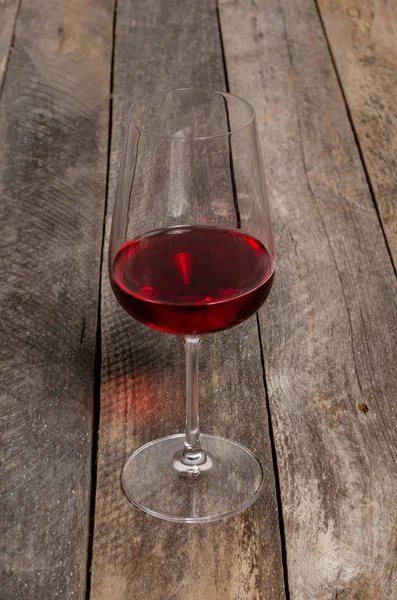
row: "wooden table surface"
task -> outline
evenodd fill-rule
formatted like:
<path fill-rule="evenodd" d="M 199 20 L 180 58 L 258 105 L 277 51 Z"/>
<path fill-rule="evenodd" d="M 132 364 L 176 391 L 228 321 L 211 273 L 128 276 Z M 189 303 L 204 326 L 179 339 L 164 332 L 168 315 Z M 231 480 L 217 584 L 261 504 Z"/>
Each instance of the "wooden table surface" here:
<path fill-rule="evenodd" d="M 397 3 L 393 0 L 137 0 L 1 0 L 0 12 L 1 360 L 1 482 L 0 486 L 1 600 L 397 600 L 397 326 L 395 266 L 397 262 Z M 207 338 L 202 345 L 200 369 L 202 430 L 242 441 L 260 456 L 265 472 L 265 486 L 256 504 L 233 518 L 213 524 L 190 525 L 167 523 L 143 514 L 127 501 L 120 487 L 120 471 L 127 456 L 143 442 L 184 429 L 184 368 L 182 344 L 173 337 L 154 332 L 133 321 L 117 304 L 108 285 L 106 263 L 107 241 L 128 106 L 142 95 L 166 88 L 188 86 L 228 90 L 249 99 L 256 107 L 273 218 L 278 270 L 272 293 L 259 315 L 233 330 Z"/>

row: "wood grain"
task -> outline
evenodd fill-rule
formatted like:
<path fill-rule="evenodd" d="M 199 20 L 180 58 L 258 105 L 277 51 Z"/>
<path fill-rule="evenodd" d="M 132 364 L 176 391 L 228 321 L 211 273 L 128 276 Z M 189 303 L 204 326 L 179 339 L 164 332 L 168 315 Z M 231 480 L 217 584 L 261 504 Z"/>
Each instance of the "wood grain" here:
<path fill-rule="evenodd" d="M 357 135 L 374 192 L 380 215 L 394 262 L 397 268 L 397 106 L 395 101 L 397 90 L 397 3 L 380 0 L 369 0 L 364 3 L 357 0 L 318 0 L 318 4 Z"/>
<path fill-rule="evenodd" d="M 391 600 L 396 598 L 397 576 L 395 568 L 397 520 L 396 413 L 397 381 L 395 367 L 397 343 L 396 280 L 368 188 L 316 8 L 312 0 L 253 0 L 249 5 L 241 0 L 220 0 L 220 13 L 231 92 L 243 93 L 257 106 L 272 208 L 278 268 L 276 283 L 261 321 L 267 383 L 274 426 L 281 485 L 291 600 Z"/>
<path fill-rule="evenodd" d="M 5 74 L 15 28 L 16 20 L 21 0 L 0 0 L 0 91 L 2 88 Z"/>
<path fill-rule="evenodd" d="M 120 488 L 120 475 L 123 464 L 133 450 L 152 439 L 183 430 L 184 412 L 184 360 L 182 343 L 177 339 L 145 328 L 134 321 L 117 305 L 108 283 L 105 262 L 103 277 L 102 304 L 102 375 L 98 473 L 91 593 L 92 600 L 148 600 L 283 599 L 284 593 L 274 476 L 269 441 L 264 388 L 256 321 L 252 319 L 234 331 L 208 338 L 202 343 L 200 367 L 201 422 L 203 431 L 223 434 L 248 445 L 261 458 L 265 471 L 265 486 L 260 498 L 252 507 L 240 515 L 226 521 L 204 525 L 173 524 L 145 515 L 128 502 Z M 107 234 L 121 152 L 128 105 L 134 100 L 154 90 L 191 85 L 222 89 L 225 85 L 215 3 L 211 0 L 184 3 L 184 10 L 176 0 L 159 3 L 153 0 L 130 3 L 123 0 L 118 2 L 114 78 L 113 134 Z"/>
<path fill-rule="evenodd" d="M 2 502 L 0 510 L 0 534 L 2 548 L 0 594 L 3 600 L 46 600 L 83 598 L 85 586 L 90 498 L 93 413 L 93 382 L 100 258 L 105 195 L 110 71 L 112 43 L 112 2 L 31 0 L 22 4 L 0 107 L 0 140 L 2 228 L 0 260 L 2 273 L 1 298 L 1 396 Z"/>

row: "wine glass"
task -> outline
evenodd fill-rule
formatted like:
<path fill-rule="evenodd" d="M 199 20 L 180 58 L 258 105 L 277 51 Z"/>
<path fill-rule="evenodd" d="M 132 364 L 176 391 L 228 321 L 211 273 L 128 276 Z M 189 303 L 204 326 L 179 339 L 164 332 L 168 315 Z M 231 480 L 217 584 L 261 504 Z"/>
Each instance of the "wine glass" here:
<path fill-rule="evenodd" d="M 213 521 L 233 515 L 247 507 L 256 499 L 262 486 L 263 476 L 261 465 L 252 453 L 238 442 L 199 433 L 197 362 L 201 337 L 235 326 L 254 314 L 266 299 L 273 282 L 275 260 L 267 196 L 253 108 L 248 102 L 232 94 L 202 89 L 177 89 L 152 94 L 135 102 L 130 109 L 113 215 L 109 253 L 109 275 L 114 294 L 121 305 L 131 316 L 147 326 L 182 338 L 186 354 L 186 429 L 184 434 L 177 434 L 153 441 L 136 450 L 127 460 L 122 473 L 122 486 L 128 499 L 145 512 L 167 520 L 187 522 Z"/>

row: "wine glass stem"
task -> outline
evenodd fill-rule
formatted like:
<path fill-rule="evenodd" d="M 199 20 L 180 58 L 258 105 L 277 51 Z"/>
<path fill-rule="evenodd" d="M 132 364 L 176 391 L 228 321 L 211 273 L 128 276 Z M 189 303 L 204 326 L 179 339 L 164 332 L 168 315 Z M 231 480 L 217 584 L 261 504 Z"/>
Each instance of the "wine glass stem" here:
<path fill-rule="evenodd" d="M 183 338 L 185 347 L 186 361 L 186 424 L 184 449 L 180 460 L 186 464 L 202 464 L 206 459 L 205 455 L 201 447 L 200 439 L 199 422 L 198 391 L 198 355 L 199 345 L 201 341 L 201 337 L 187 336 Z"/>

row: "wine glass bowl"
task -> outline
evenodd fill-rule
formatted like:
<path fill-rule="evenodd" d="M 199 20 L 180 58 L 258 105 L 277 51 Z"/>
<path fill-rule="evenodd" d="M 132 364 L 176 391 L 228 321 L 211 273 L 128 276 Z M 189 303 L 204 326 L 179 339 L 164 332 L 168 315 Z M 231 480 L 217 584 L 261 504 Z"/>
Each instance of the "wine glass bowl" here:
<path fill-rule="evenodd" d="M 255 500 L 262 484 L 262 468 L 252 453 L 238 443 L 218 437 L 200 434 L 198 414 L 197 357 L 202 336 L 229 328 L 252 316 L 265 301 L 273 283 L 275 260 L 267 196 L 253 109 L 246 101 L 230 94 L 208 90 L 182 89 L 156 93 L 139 100 L 130 109 L 125 143 L 115 201 L 109 250 L 109 276 L 114 293 L 121 306 L 135 319 L 152 328 L 181 337 L 185 343 L 187 376 L 186 387 L 186 432 L 151 442 L 140 448 L 128 459 L 122 474 L 123 488 L 128 498 L 137 506 L 152 515 L 176 521 L 211 521 L 237 513 Z"/>

